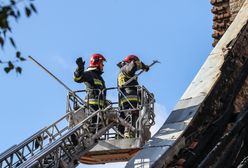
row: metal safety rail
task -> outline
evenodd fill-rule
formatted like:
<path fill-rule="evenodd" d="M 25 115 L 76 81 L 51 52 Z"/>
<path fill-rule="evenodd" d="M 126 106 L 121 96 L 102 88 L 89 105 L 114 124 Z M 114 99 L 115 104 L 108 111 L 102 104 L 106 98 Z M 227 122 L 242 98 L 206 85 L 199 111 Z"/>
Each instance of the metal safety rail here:
<path fill-rule="evenodd" d="M 69 129 L 68 126 L 61 127 L 60 124 L 65 122 L 66 118 L 71 114 L 66 114 L 57 121 L 52 124 L 49 126 L 42 129 L 21 143 L 12 147 L 5 152 L 1 154 L 0 159 L 0 168 L 16 167 L 21 164 L 29 158 L 34 155 L 38 152 L 40 151 L 46 146 L 57 139 L 62 135 Z"/>
<path fill-rule="evenodd" d="M 137 108 L 130 109 L 126 109 L 122 110 L 119 108 L 118 111 L 126 113 L 126 117 L 125 120 L 130 122 L 131 119 L 132 121 L 132 114 L 131 116 L 132 111 L 138 110 L 139 112 L 139 116 L 136 122 L 135 127 L 135 138 L 141 138 L 142 144 L 150 138 L 150 129 L 155 123 L 155 118 L 154 107 L 155 99 L 153 94 L 149 92 L 145 86 L 134 86 L 137 88 L 137 92 L 139 96 L 139 102 Z M 128 101 L 128 99 L 120 89 L 120 88 L 117 88 L 120 96 L 122 95 L 127 101 L 127 102 L 131 104 L 132 103 Z M 125 86 L 121 88 L 129 87 L 134 87 L 132 86 Z M 120 108 L 120 103 L 119 106 Z"/>
<path fill-rule="evenodd" d="M 136 86 L 125 86 L 121 89 L 131 87 L 136 89 L 139 96 L 139 102 L 136 107 L 133 107 L 129 109 L 121 109 L 120 107 L 121 105 L 119 100 L 109 100 L 104 101 L 107 105 L 111 105 L 111 109 L 108 110 L 108 113 L 99 113 L 95 128 L 97 129 L 99 125 L 104 124 L 109 121 L 113 121 L 117 124 L 112 128 L 115 130 L 110 130 L 105 134 L 105 138 L 103 137 L 100 139 L 105 140 L 123 138 L 124 136 L 117 129 L 118 125 L 123 125 L 130 128 L 134 132 L 135 136 L 134 138 L 139 138 L 143 136 L 147 137 L 142 141 L 146 141 L 148 137 L 145 134 L 149 132 L 150 127 L 155 124 L 154 104 L 155 102 L 154 95 L 147 90 L 144 86 L 134 85 Z M 122 96 L 126 101 L 127 103 L 131 103 L 119 87 L 110 87 L 112 88 L 107 88 L 101 91 L 102 94 L 113 91 L 118 94 L 118 99 Z M 67 106 L 68 112 L 73 109 L 77 108 L 81 105 L 74 96 L 69 94 Z M 76 125 L 80 120 L 86 116 L 79 116 L 74 113 L 69 120 L 71 126 Z M 139 111 L 139 116 L 134 127 L 131 124 L 132 119 L 132 115 L 131 115 L 133 111 Z M 87 95 L 87 90 L 79 90 L 74 93 Z M 79 115 L 88 115 L 87 107 L 85 111 L 78 111 Z M 125 113 L 125 118 L 120 117 L 120 113 Z M 85 99 L 85 103 L 88 104 L 89 100 Z"/>
<path fill-rule="evenodd" d="M 109 123 L 109 124 L 102 128 L 96 133 L 92 135 L 88 128 L 88 121 L 94 116 L 101 112 L 103 110 L 98 110 L 91 115 L 85 119 L 80 123 L 71 129 L 62 136 L 48 146 L 42 150 L 37 154 L 33 156 L 27 161 L 20 165 L 19 168 L 36 167 L 53 167 L 72 168 L 77 167 L 78 163 L 79 156 L 85 153 L 93 147 L 97 143 L 97 139 L 109 129 L 113 126 L 113 123 Z M 103 111 L 108 110 L 110 106 L 107 106 Z M 75 136 L 75 139 L 73 140 L 72 136 Z M 78 142 L 75 144 L 75 140 Z"/>
<path fill-rule="evenodd" d="M 31 167 L 60 167 L 64 165 L 64 167 L 76 167 L 78 158 L 77 160 L 78 155 L 89 150 L 92 145 L 96 143 L 95 139 L 99 138 L 103 134 L 110 128 L 112 127 L 113 123 L 110 123 L 106 126 L 100 130 L 94 135 L 91 134 L 87 126 L 89 120 L 94 116 L 101 112 L 101 109 L 93 113 L 76 126 L 71 129 L 67 126 L 60 128 L 57 126 L 62 123 L 60 122 L 67 121 L 68 116 L 72 114 L 70 113 L 65 115 L 60 119 L 47 128 L 44 129 L 38 132 L 33 136 L 28 139 L 27 143 L 22 144 L 15 146 L 14 145 L 15 149 L 12 148 L 6 152 L 1 155 L 1 168 L 16 167 L 22 168 Z M 73 141 L 72 137 L 74 134 L 75 138 L 80 140 L 80 143 L 76 144 Z M 31 147 L 27 145 L 31 144 L 40 143 L 38 148 Z M 25 150 L 27 148 L 29 153 L 25 155 Z M 15 161 L 15 157 L 20 160 Z M 106 111 L 110 106 L 105 109 Z M 30 150 L 34 148 L 36 150 Z"/>
<path fill-rule="evenodd" d="M 154 97 L 145 87 L 137 86 L 141 94 L 141 98 L 139 107 L 141 111 L 140 113 L 142 114 L 138 120 L 135 128 L 127 121 L 123 119 L 118 116 L 119 112 L 119 107 L 118 102 L 112 102 L 108 101 L 107 108 L 93 112 L 89 110 L 87 100 L 84 100 L 86 103 L 80 101 L 75 94 L 75 93 L 79 94 L 81 92 L 87 94 L 85 90 L 80 91 L 76 91 L 73 93 L 69 93 L 67 99 L 67 113 L 70 114 L 67 119 L 69 123 L 71 129 L 58 139 L 47 146 L 42 150 L 38 153 L 30 158 L 25 162 L 19 166 L 20 168 L 31 167 L 71 167 L 73 168 L 77 166 L 79 161 L 81 162 L 82 157 L 85 154 L 97 144 L 97 141 L 112 140 L 119 138 L 119 133 L 117 129 L 118 123 L 128 127 L 136 133 L 136 138 L 139 138 L 142 143 L 149 138 L 149 134 L 144 133 L 143 128 L 149 128 L 145 131 L 149 131 L 150 126 L 154 124 L 154 116 L 153 112 L 154 104 Z M 98 116 L 97 123 L 92 124 L 92 119 L 94 116 Z M 75 117 L 77 113 L 84 116 L 76 119 Z M 106 91 L 113 90 L 118 90 L 118 88 L 107 88 Z M 76 139 L 77 143 L 74 142 Z"/>
<path fill-rule="evenodd" d="M 146 135 L 145 131 L 149 132 L 149 128 L 154 124 L 154 103 L 155 101 L 153 95 L 143 86 L 136 86 L 140 94 L 140 102 L 137 108 L 125 110 L 120 110 L 118 101 L 114 102 L 106 101 L 106 108 L 95 111 L 87 105 L 87 100 L 83 100 L 76 95 L 81 92 L 85 94 L 85 90 L 81 91 L 69 92 L 67 100 L 66 114 L 49 126 L 42 129 L 21 143 L 13 146 L 0 155 L 0 168 L 7 168 L 18 167 L 22 168 L 27 167 L 75 167 L 78 163 L 79 157 L 91 149 L 97 142 L 97 140 L 104 140 L 117 139 L 122 136 L 118 131 L 118 125 L 122 125 L 135 132 L 135 138 L 141 138 L 143 142 L 150 137 Z M 124 119 L 119 116 L 120 112 L 130 112 L 133 110 L 139 110 L 140 114 L 135 126 L 134 128 L 130 122 L 130 115 L 127 115 L 129 119 Z M 110 90 L 116 90 L 118 94 L 123 94 L 115 87 L 106 89 L 102 92 L 106 92 Z M 92 118 L 97 115 L 97 123 L 92 124 Z M 75 118 L 76 114 L 84 115 L 78 118 Z"/>
<path fill-rule="evenodd" d="M 42 129 L 30 137 L 25 140 L 21 143 L 12 147 L 4 152 L 0 155 L 0 168 L 16 167 L 20 165 L 31 157 L 38 153 L 39 152 L 47 146 L 58 139 L 71 129 L 68 126 L 67 121 L 69 117 L 72 113 L 74 111 L 70 111 L 59 119 L 53 123 L 49 126 Z M 78 102 L 85 103 L 79 99 L 78 99 Z"/>
<path fill-rule="evenodd" d="M 135 138 L 140 138 L 140 146 L 150 137 L 149 129 L 154 123 L 154 103 L 155 101 L 153 95 L 143 86 L 135 86 L 140 94 L 140 99 L 138 107 L 133 109 L 124 110 L 120 110 L 119 103 L 118 101 L 110 102 L 112 101 L 105 101 L 109 108 L 103 110 L 93 114 L 89 110 L 89 100 L 85 99 L 85 103 L 80 101 L 74 94 L 78 94 L 82 93 L 85 95 L 79 95 L 82 96 L 87 97 L 87 90 L 75 91 L 73 94 L 69 93 L 67 100 L 67 112 L 71 114 L 68 119 L 70 124 L 69 124 L 72 129 L 69 133 L 65 135 L 45 149 L 40 153 L 27 161 L 20 167 L 33 167 L 38 165 L 48 167 L 75 167 L 78 160 L 82 161 L 82 156 L 92 148 L 96 143 L 96 139 L 100 141 L 109 140 L 117 140 L 121 137 L 117 127 L 121 124 L 135 132 Z M 140 116 L 137 121 L 135 128 L 130 124 L 130 120 L 123 119 L 119 116 L 120 112 L 130 112 L 133 110 L 140 110 Z M 71 149 L 72 152 L 68 154 L 67 147 L 68 141 L 71 139 L 72 135 L 75 135 L 75 139 L 77 139 L 79 143 L 75 148 Z M 100 91 L 103 93 L 108 92 L 112 90 L 117 91 L 118 94 L 123 94 L 115 87 Z M 97 121 L 93 126 L 91 120 L 93 116 L 97 116 Z M 75 114 L 82 115 L 78 119 Z M 95 129 L 95 134 L 92 134 L 92 130 L 94 132 Z M 130 119 L 130 115 L 127 115 L 129 119 Z M 79 109 L 74 112 L 72 112 L 76 109 Z M 78 125 L 81 125 L 79 130 Z M 46 161 L 46 164 L 41 165 Z M 50 160 L 49 165 L 47 162 Z"/>
<path fill-rule="evenodd" d="M 154 104 L 155 102 L 154 95 L 147 90 L 144 86 L 126 86 L 121 88 L 115 87 L 105 89 L 109 96 L 110 95 L 111 101 L 107 100 L 106 103 L 111 104 L 112 108 L 106 112 L 103 116 L 99 116 L 107 123 L 112 121 L 116 124 L 110 129 L 99 139 L 99 143 L 88 152 L 84 155 L 80 157 L 80 162 L 86 164 L 99 164 L 129 160 L 136 152 L 140 150 L 144 144 L 151 136 L 150 131 L 150 127 L 155 124 L 154 117 L 155 117 L 154 110 Z M 137 105 L 131 106 L 132 102 L 129 101 L 128 97 L 125 96 L 125 88 L 129 87 L 136 88 L 137 93 L 138 97 L 138 101 Z M 121 125 L 130 130 L 131 137 L 128 138 L 127 139 L 119 129 Z M 124 100 L 125 103 L 131 103 L 128 109 L 121 107 L 121 101 L 119 100 Z M 132 118 L 132 112 L 139 112 L 138 118 Z M 117 101 L 112 101 L 114 96 Z M 114 95 L 108 93 L 114 92 Z M 124 116 L 120 115 L 124 113 Z"/>

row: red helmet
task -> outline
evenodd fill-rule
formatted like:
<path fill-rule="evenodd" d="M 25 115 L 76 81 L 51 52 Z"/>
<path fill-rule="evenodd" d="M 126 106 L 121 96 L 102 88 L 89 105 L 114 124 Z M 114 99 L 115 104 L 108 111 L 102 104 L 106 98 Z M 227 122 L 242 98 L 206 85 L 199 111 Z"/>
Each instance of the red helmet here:
<path fill-rule="evenodd" d="M 124 60 L 124 62 L 131 63 L 129 62 L 135 61 L 139 61 L 139 58 L 135 55 L 131 55 L 127 56 Z"/>
<path fill-rule="evenodd" d="M 99 67 L 102 62 L 105 61 L 106 61 L 106 60 L 103 55 L 96 53 L 98 54 L 93 54 L 90 59 L 90 67 Z"/>

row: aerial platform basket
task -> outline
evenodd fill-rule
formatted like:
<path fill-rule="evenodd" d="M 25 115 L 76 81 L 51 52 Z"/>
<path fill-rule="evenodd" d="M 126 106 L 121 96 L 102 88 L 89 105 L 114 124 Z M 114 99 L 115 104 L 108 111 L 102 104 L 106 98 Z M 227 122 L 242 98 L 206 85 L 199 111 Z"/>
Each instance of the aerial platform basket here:
<path fill-rule="evenodd" d="M 140 143 L 142 139 L 138 138 L 131 138 L 129 139 L 107 140 L 103 141 L 99 141 L 97 145 L 86 154 L 80 157 L 80 161 L 81 163 L 90 164 L 101 164 L 113 162 L 120 162 L 127 161 L 131 158 L 139 151 L 142 146 Z"/>
<path fill-rule="evenodd" d="M 145 142 L 149 139 L 151 135 L 149 130 L 151 126 L 155 124 L 154 119 L 155 116 L 154 111 L 154 106 L 155 100 L 153 94 L 148 91 L 144 86 L 135 86 L 139 95 L 139 101 L 138 106 L 131 109 L 125 110 L 121 110 L 119 101 L 107 101 L 112 107 L 106 113 L 98 115 L 99 119 L 98 118 L 99 123 L 96 123 L 96 128 L 98 128 L 100 124 L 104 124 L 100 122 L 104 120 L 108 123 L 110 121 L 115 121 L 116 124 L 103 135 L 99 139 L 97 145 L 95 146 L 85 154 L 81 156 L 79 162 L 87 164 L 101 164 L 113 162 L 120 162 L 127 161 L 131 158 L 141 149 Z M 77 111 L 72 117 L 70 121 L 71 125 L 77 124 L 81 120 L 87 116 L 88 108 L 83 111 Z M 118 125 L 120 124 L 130 128 L 134 133 L 134 138 L 125 138 L 118 130 Z M 132 128 L 131 122 L 132 118 L 131 111 L 139 111 L 139 117 L 136 122 L 136 126 Z M 107 88 L 105 92 L 117 92 L 118 98 L 123 94 L 119 88 L 114 87 L 112 88 Z M 73 100 L 73 104 L 68 105 L 76 107 L 81 105 L 74 101 L 73 96 L 71 98 L 70 95 L 68 101 Z M 121 118 L 119 114 L 122 112 L 126 113 L 126 118 Z M 80 91 L 76 91 L 77 95 L 81 92 L 88 94 L 86 90 L 82 90 Z M 87 105 L 87 100 L 85 102 Z"/>

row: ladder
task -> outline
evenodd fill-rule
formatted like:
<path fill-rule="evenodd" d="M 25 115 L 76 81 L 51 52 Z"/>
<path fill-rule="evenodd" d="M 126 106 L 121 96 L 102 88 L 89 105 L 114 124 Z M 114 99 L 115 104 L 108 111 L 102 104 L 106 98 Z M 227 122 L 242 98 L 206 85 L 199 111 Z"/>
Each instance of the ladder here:
<path fill-rule="evenodd" d="M 21 168 L 34 167 L 75 168 L 79 163 L 81 155 L 82 156 L 92 149 L 98 142 L 102 135 L 107 140 L 113 138 L 118 140 L 118 130 L 115 130 L 117 125 L 121 124 L 136 132 L 136 138 L 143 137 L 139 134 L 143 133 L 142 128 L 144 126 L 149 129 L 154 123 L 153 103 L 155 102 L 152 94 L 149 93 L 146 88 L 138 86 L 138 89 L 145 93 L 142 97 L 142 102 L 146 104 L 140 104 L 140 110 L 144 107 L 145 110 L 137 121 L 137 125 L 135 128 L 127 121 L 119 116 L 119 108 L 112 105 L 116 103 L 109 103 L 107 107 L 94 111 L 86 105 L 85 101 L 82 101 L 76 94 L 77 91 L 68 94 L 67 99 L 67 113 L 49 126 L 40 130 L 19 144 L 11 147 L 0 155 L 0 168 L 14 168 L 16 167 Z M 96 130 L 92 132 L 92 125 L 91 121 L 94 116 L 98 116 L 99 120 L 94 128 Z M 86 114 L 82 120 L 75 120 L 74 116 L 79 113 L 82 114 Z M 116 133 L 110 133 L 109 129 L 114 129 Z M 145 140 L 141 138 L 141 146 Z M 119 89 L 117 88 L 109 88 L 112 89 Z"/>
<path fill-rule="evenodd" d="M 76 156 L 78 156 L 79 152 L 86 152 L 90 147 L 96 143 L 95 139 L 99 137 L 108 129 L 114 124 L 112 122 L 103 128 L 92 137 L 90 133 L 86 126 L 89 119 L 98 114 L 102 110 L 98 110 L 84 120 L 80 123 L 71 129 L 67 126 L 64 126 L 65 121 L 67 124 L 67 119 L 71 113 L 68 113 L 55 122 L 49 126 L 42 129 L 18 145 L 13 146 L 0 155 L 0 168 L 17 167 L 33 167 L 38 165 L 41 167 L 46 167 L 55 166 L 61 164 L 59 160 L 63 160 L 63 164 L 70 165 L 76 165 Z M 75 146 L 72 141 L 72 135 L 76 135 L 76 138 L 84 139 L 80 145 Z M 105 110 L 109 109 L 108 106 Z M 70 167 L 74 166 L 69 166 Z"/>

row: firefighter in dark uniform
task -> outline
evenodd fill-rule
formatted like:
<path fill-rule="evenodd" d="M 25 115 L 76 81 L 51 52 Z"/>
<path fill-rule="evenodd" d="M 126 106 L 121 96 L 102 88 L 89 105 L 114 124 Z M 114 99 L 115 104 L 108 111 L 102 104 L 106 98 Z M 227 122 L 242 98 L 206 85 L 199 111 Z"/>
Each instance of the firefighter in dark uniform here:
<path fill-rule="evenodd" d="M 135 72 L 141 69 L 147 71 L 149 70 L 149 66 L 140 61 L 138 57 L 134 55 L 129 55 L 121 62 L 116 65 L 119 66 L 120 70 L 118 77 L 118 88 L 119 86 L 121 92 L 119 98 L 120 109 L 122 110 L 129 109 L 133 109 L 137 108 L 139 100 L 139 94 L 137 90 L 137 86 L 139 85 L 137 78 L 133 80 L 129 83 L 125 85 L 126 82 L 135 75 Z M 129 129 L 124 127 L 124 126 L 119 125 L 118 130 L 123 134 L 124 132 L 124 137 L 126 138 L 130 138 L 134 137 L 134 133 L 129 130 Z M 135 111 L 131 111 L 131 119 L 132 117 L 131 123 L 134 128 L 136 126 L 136 122 L 139 116 L 139 111 L 137 110 L 133 110 Z M 119 117 L 126 118 L 127 114 L 128 113 L 122 112 L 121 112 Z"/>
<path fill-rule="evenodd" d="M 104 108 L 105 99 L 106 97 L 105 82 L 101 75 L 103 74 L 104 62 L 106 60 L 103 55 L 99 54 L 93 54 L 90 59 L 90 65 L 85 72 L 85 68 L 84 70 L 85 61 L 80 57 L 76 59 L 77 68 L 75 72 L 74 73 L 74 81 L 79 83 L 83 82 L 86 86 L 87 95 L 85 99 L 87 105 L 91 107 L 91 109 L 96 110 Z M 92 117 L 92 124 L 94 125 L 97 121 L 97 116 Z"/>

